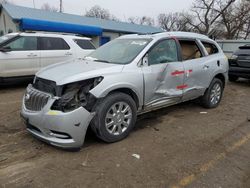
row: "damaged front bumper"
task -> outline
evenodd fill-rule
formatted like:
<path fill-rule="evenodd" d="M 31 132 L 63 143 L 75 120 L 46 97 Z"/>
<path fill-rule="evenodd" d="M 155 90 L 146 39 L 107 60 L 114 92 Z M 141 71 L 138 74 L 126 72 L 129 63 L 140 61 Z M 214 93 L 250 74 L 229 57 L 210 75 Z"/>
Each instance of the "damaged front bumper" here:
<path fill-rule="evenodd" d="M 33 100 L 32 103 L 40 104 L 37 98 L 35 99 L 31 97 L 29 93 L 24 96 L 22 105 L 21 116 L 24 120 L 27 126 L 27 130 L 34 136 L 41 140 L 46 142 L 52 145 L 63 148 L 78 148 L 83 145 L 86 133 L 88 127 L 90 122 L 94 116 L 94 113 L 88 112 L 85 108 L 81 107 L 69 112 L 63 112 L 59 111 L 51 110 L 51 106 L 52 106 L 56 99 L 52 96 L 46 93 L 41 92 L 29 86 L 26 91 L 38 92 L 38 96 L 45 95 L 49 96 L 47 102 L 39 112 L 36 107 L 36 112 L 26 108 L 26 100 Z"/>

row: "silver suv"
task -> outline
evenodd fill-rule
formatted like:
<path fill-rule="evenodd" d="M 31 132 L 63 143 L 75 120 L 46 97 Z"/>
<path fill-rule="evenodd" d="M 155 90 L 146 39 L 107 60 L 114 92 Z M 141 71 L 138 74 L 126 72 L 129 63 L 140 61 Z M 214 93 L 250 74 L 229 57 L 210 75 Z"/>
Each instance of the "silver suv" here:
<path fill-rule="evenodd" d="M 181 102 L 199 98 L 202 105 L 207 108 L 216 108 L 221 100 L 228 73 L 228 64 L 227 59 L 217 43 L 205 36 L 192 33 L 174 32 L 172 33 L 162 33 L 146 35 L 131 35 L 123 36 L 110 42 L 93 52 L 83 60 L 76 60 L 72 62 L 58 64 L 45 68 L 36 74 L 33 84 L 28 86 L 23 102 L 21 115 L 26 122 L 28 131 L 38 138 L 55 146 L 66 148 L 79 148 L 83 145 L 86 132 L 89 124 L 98 137 L 107 142 L 115 142 L 124 139 L 134 127 L 137 115 L 143 113 L 176 104 Z"/>

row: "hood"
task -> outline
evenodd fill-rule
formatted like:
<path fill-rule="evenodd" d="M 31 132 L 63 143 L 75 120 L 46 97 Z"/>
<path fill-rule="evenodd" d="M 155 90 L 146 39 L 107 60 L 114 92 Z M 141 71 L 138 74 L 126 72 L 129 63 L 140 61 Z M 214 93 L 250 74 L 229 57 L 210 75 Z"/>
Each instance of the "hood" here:
<path fill-rule="evenodd" d="M 55 81 L 58 85 L 62 85 L 83 80 L 100 76 L 103 76 L 109 74 L 120 73 L 125 65 L 110 64 L 108 63 L 97 62 L 88 60 L 72 60 L 74 61 L 69 61 L 52 65 L 45 68 L 44 68 L 37 73 L 36 76 L 45 79 Z"/>

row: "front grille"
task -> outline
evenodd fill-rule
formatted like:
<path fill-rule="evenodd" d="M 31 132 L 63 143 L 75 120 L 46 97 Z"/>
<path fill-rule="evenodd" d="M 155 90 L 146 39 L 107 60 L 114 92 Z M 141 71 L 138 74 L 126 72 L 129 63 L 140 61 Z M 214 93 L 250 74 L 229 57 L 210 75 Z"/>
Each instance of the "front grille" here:
<path fill-rule="evenodd" d="M 47 103 L 50 97 L 50 95 L 39 91 L 35 89 L 33 89 L 30 85 L 27 89 L 24 99 L 24 101 L 26 109 L 27 109 L 31 111 L 41 111 L 43 108 Z"/>
<path fill-rule="evenodd" d="M 41 91 L 52 94 L 52 95 L 56 96 L 57 92 L 56 94 L 56 82 L 49 80 L 44 79 L 37 77 L 36 76 L 35 81 L 33 85 L 34 88 L 40 91 Z"/>

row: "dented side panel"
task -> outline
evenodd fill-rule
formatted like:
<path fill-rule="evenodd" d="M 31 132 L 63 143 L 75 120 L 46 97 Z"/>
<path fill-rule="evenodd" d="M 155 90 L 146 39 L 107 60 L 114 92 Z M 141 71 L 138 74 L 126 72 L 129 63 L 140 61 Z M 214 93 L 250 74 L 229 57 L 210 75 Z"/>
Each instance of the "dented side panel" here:
<path fill-rule="evenodd" d="M 171 104 L 176 103 L 180 101 L 183 94 L 183 90 L 181 89 L 183 86 L 184 74 L 184 70 L 183 63 L 181 62 L 170 62 L 172 63 L 167 63 L 148 66 L 143 67 L 144 78 L 145 88 L 145 96 L 144 101 L 146 108 L 156 107 L 158 106 Z"/>

